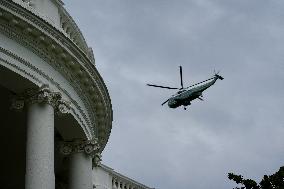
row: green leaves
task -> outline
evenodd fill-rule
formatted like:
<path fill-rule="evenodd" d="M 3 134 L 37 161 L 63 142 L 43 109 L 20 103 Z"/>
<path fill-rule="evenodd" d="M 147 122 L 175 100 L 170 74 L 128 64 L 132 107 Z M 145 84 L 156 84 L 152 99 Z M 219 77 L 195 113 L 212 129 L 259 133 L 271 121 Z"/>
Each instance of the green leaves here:
<path fill-rule="evenodd" d="M 262 180 L 258 185 L 254 180 L 248 179 L 244 179 L 242 175 L 237 175 L 233 173 L 228 173 L 228 177 L 229 179 L 234 181 L 238 184 L 240 184 L 243 186 L 239 188 L 240 187 L 233 188 L 236 189 L 284 189 L 284 166 L 282 167 L 280 167 L 279 171 L 278 171 L 274 174 L 270 176 L 264 175 L 263 179 Z"/>

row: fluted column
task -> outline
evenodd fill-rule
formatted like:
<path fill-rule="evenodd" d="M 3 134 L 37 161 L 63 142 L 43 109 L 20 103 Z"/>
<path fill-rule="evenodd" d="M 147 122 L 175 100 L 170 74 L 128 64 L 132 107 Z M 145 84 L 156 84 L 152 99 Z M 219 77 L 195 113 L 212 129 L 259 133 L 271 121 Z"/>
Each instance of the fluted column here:
<path fill-rule="evenodd" d="M 95 139 L 93 140 L 88 141 L 82 140 L 77 140 L 70 142 L 63 142 L 61 148 L 61 152 L 65 155 L 69 156 L 69 163 L 70 161 L 69 168 L 68 189 L 91 189 L 92 187 L 92 160 L 96 158 L 98 155 L 99 146 L 97 140 Z"/>
<path fill-rule="evenodd" d="M 21 95 L 17 96 L 13 102 L 12 107 L 17 109 L 21 109 L 26 106 L 27 112 L 27 129 L 26 152 L 26 164 L 25 185 L 25 189 L 55 189 L 54 161 L 54 110 L 58 111 L 60 106 L 64 104 L 59 93 L 55 93 L 50 91 L 50 89 L 45 86 L 37 90 L 30 90 Z"/>

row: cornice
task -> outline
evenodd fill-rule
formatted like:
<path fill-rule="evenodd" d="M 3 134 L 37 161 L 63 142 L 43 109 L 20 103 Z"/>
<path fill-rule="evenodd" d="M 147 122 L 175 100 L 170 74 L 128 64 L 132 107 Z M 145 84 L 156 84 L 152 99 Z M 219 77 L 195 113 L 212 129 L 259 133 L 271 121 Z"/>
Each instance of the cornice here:
<path fill-rule="evenodd" d="M 33 14 L 10 0 L 0 0 L 0 30 L 9 37 L 25 46 L 41 57 L 57 70 L 67 79 L 80 95 L 86 106 L 91 119 L 89 123 L 98 139 L 102 150 L 103 150 L 108 140 L 111 131 L 112 123 L 112 109 L 110 97 L 104 82 L 88 55 L 61 32 L 41 18 Z"/>

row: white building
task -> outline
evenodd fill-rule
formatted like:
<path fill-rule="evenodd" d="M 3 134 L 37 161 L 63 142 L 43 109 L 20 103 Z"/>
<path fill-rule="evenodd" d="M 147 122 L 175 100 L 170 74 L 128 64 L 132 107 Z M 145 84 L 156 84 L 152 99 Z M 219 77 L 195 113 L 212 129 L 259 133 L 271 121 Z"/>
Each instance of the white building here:
<path fill-rule="evenodd" d="M 110 97 L 103 80 L 96 68 L 93 54 L 76 24 L 64 8 L 62 0 L 0 0 L 0 94 L 1 128 L 0 141 L 2 145 L 0 160 L 1 164 L 1 189 L 17 189 L 21 188 L 32 189 L 66 189 L 116 188 L 127 189 L 140 188 L 147 189 L 148 187 L 117 173 L 110 168 L 100 164 L 101 153 L 106 145 L 112 128 L 112 110 Z"/>

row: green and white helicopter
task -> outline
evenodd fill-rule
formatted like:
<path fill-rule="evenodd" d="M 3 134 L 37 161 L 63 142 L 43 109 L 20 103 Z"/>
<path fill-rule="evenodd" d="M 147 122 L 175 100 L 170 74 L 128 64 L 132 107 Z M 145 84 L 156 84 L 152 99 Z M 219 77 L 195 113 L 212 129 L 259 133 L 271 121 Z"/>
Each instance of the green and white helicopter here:
<path fill-rule="evenodd" d="M 160 105 L 163 105 L 168 102 L 168 106 L 171 108 L 176 108 L 180 106 L 184 106 L 185 111 L 186 110 L 186 106 L 190 105 L 192 100 L 198 99 L 203 101 L 202 96 L 203 98 L 202 92 L 210 87 L 215 84 L 215 83 L 218 79 L 223 80 L 224 78 L 217 73 L 216 74 L 215 72 L 213 77 L 198 83 L 189 86 L 185 88 L 183 86 L 182 67 L 183 66 L 179 66 L 180 70 L 180 72 L 181 88 L 171 87 L 164 86 L 151 84 L 146 84 L 149 86 L 162 88 L 169 89 L 178 89 L 178 92 L 173 95 L 168 99 Z M 203 84 L 201 84 L 205 82 L 207 83 Z"/>

